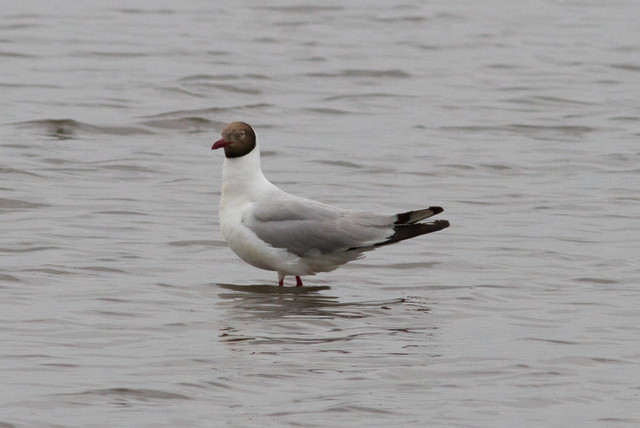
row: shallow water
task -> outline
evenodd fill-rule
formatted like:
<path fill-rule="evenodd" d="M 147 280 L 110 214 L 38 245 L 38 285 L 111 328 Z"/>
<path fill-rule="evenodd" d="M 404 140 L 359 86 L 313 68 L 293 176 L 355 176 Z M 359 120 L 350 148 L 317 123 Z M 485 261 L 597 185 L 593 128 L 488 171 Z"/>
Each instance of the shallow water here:
<path fill-rule="evenodd" d="M 635 1 L 587 2 L 445 2 L 291 3 L 142 1 L 131 7 L 65 2 L 20 2 L 4 5 L 0 34 L 0 173 L 0 425 L 4 427 L 173 426 L 637 426 L 640 422 L 639 195 L 640 157 L 640 56 Z M 390 213 L 441 204 L 453 226 L 438 233 L 379 250 L 332 273 L 305 278 L 305 288 L 276 288 L 276 274 L 250 267 L 236 258 L 222 241 L 217 218 L 222 155 L 208 150 L 225 124 L 238 119 L 254 124 L 263 148 L 263 170 L 272 181 L 293 193 L 350 208 Z"/>

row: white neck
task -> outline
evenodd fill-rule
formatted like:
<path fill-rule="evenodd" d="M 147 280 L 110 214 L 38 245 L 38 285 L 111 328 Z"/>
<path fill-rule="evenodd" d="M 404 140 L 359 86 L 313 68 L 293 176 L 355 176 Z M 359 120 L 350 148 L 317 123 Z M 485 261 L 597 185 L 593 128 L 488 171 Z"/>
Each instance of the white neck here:
<path fill-rule="evenodd" d="M 273 186 L 264 176 L 261 169 L 259 147 L 257 146 L 249 153 L 243 156 L 236 158 L 225 158 L 223 163 L 222 186 L 222 200 L 229 199 L 234 199 L 238 197 L 248 201 L 255 201 L 261 198 L 268 189 Z"/>

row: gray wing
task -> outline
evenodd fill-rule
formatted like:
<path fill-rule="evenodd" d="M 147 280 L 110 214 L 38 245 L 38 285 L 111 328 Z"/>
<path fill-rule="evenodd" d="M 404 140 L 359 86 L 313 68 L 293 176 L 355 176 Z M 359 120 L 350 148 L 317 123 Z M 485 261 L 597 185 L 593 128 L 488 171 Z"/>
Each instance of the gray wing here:
<path fill-rule="evenodd" d="M 262 201 L 254 206 L 252 212 L 243 216 L 243 223 L 253 231 L 260 239 L 276 248 L 284 248 L 299 256 L 314 254 L 324 254 L 342 250 L 372 245 L 394 234 L 393 225 L 396 216 L 383 216 L 365 212 L 345 210 L 310 200 L 285 194 L 275 198 Z"/>

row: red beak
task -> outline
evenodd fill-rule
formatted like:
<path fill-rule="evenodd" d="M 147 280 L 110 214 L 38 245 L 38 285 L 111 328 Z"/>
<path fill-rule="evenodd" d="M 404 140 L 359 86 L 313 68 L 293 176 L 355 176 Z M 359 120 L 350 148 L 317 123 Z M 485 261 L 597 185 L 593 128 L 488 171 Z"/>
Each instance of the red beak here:
<path fill-rule="evenodd" d="M 221 139 L 214 143 L 213 147 L 212 145 L 212 150 L 222 148 L 230 144 L 231 143 L 224 140 L 225 139 Z"/>

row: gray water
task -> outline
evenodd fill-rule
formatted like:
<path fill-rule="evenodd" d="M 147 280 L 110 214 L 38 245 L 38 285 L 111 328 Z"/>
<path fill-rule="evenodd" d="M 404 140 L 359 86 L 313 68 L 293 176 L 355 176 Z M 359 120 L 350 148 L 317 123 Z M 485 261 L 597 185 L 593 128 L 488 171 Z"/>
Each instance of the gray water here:
<path fill-rule="evenodd" d="M 640 193 L 640 42 L 637 1 L 514 1 L 225 2 L 165 0 L 131 2 L 3 2 L 0 31 L 0 427 L 304 426 L 390 427 L 638 426 L 640 419 Z M 262 144 L 264 174 L 287 191 L 344 207 L 389 213 L 441 204 L 451 228 L 377 251 L 334 272 L 305 278 L 305 288 L 277 288 L 275 273 L 258 270 L 240 261 L 223 243 L 217 219 L 222 153 L 209 151 L 224 125 L 236 119 L 252 123 Z"/>

